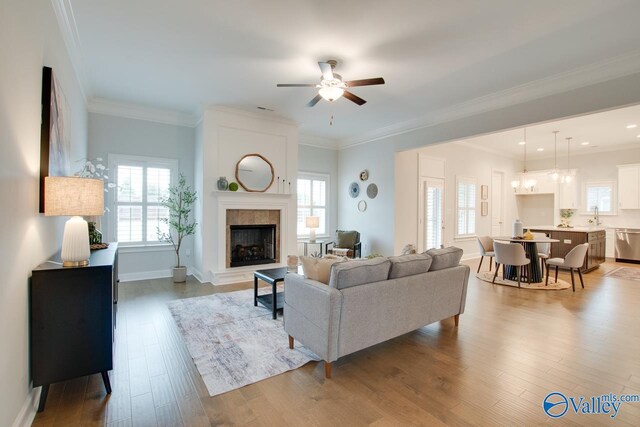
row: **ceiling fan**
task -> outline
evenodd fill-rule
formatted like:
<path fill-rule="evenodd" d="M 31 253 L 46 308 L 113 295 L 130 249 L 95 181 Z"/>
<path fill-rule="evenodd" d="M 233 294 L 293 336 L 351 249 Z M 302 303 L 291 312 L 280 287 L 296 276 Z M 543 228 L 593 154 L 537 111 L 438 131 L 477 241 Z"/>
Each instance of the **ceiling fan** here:
<path fill-rule="evenodd" d="M 329 60 L 325 62 L 317 62 L 323 75 L 319 84 L 277 84 L 277 87 L 314 87 L 319 89 L 317 94 L 306 106 L 313 107 L 323 98 L 328 101 L 333 101 L 338 99 L 342 96 L 360 106 L 366 103 L 366 101 L 345 89 L 360 86 L 378 85 L 386 83 L 382 77 L 347 81 L 343 81 L 341 76 L 333 71 L 337 64 L 337 60 Z"/>

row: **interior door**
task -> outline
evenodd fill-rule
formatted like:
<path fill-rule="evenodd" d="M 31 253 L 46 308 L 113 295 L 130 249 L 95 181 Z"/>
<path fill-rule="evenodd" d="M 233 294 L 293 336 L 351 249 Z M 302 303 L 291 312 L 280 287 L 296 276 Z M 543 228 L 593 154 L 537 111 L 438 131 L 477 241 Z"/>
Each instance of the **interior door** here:
<path fill-rule="evenodd" d="M 420 230 L 419 249 L 423 251 L 433 248 L 438 248 L 443 244 L 444 226 L 444 180 L 435 178 L 424 178 L 421 183 L 421 190 L 420 205 L 421 209 L 420 222 Z"/>
<path fill-rule="evenodd" d="M 492 236 L 499 236 L 504 235 L 504 179 L 504 173 L 499 171 L 493 171 L 492 174 L 491 197 L 491 230 Z"/>

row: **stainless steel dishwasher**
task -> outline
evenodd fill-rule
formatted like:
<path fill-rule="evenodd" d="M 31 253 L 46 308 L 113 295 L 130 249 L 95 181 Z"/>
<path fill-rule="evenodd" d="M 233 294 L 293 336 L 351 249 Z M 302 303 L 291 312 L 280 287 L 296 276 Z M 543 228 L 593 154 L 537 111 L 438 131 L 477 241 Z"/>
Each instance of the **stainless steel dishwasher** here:
<path fill-rule="evenodd" d="M 622 228 L 617 228 L 615 231 L 615 257 L 616 261 L 623 261 L 640 263 L 640 229 Z"/>

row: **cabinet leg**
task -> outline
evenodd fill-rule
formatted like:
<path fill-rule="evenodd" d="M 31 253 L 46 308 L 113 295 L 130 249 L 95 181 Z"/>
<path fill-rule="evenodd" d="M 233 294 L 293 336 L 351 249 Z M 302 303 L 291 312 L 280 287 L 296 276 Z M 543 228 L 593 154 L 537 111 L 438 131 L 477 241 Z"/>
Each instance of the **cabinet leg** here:
<path fill-rule="evenodd" d="M 41 412 L 44 410 L 48 394 L 49 389 L 49 385 L 47 384 L 42 386 L 37 412 Z"/>
<path fill-rule="evenodd" d="M 108 375 L 108 371 L 102 371 L 101 373 L 104 384 L 107 394 L 111 394 L 112 393 L 112 389 L 110 384 L 110 380 Z"/>

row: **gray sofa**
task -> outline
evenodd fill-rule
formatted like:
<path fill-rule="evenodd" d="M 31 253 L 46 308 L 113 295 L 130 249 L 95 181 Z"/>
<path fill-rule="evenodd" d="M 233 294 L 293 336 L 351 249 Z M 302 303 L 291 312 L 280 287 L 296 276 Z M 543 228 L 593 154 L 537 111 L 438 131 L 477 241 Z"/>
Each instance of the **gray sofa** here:
<path fill-rule="evenodd" d="M 424 254 L 341 262 L 333 265 L 329 285 L 291 273 L 285 277 L 284 329 L 289 335 L 289 347 L 293 348 L 295 339 L 324 359 L 326 378 L 331 377 L 331 363 L 341 357 L 409 332 L 445 318 L 454 317 L 456 327 L 458 323 L 458 316 L 464 312 L 470 268 L 459 263 L 463 251 L 454 247 L 428 251 Z"/>

